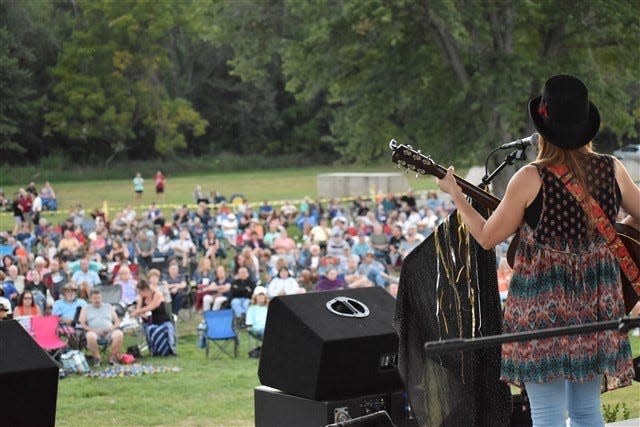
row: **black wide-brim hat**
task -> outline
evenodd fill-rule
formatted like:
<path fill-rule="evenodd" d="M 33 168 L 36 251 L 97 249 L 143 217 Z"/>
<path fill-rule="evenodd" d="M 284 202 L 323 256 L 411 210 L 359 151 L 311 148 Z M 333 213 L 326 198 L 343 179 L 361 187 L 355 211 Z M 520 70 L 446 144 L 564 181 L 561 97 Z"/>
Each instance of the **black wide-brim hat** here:
<path fill-rule="evenodd" d="M 574 76 L 568 75 L 556 75 L 551 77 L 546 81 L 542 95 L 532 99 L 529 103 L 529 114 L 537 131 L 550 143 L 562 149 L 576 149 L 589 143 L 598 132 L 600 124 L 600 117 L 598 109 L 589 99 L 587 87 L 581 80 Z"/>

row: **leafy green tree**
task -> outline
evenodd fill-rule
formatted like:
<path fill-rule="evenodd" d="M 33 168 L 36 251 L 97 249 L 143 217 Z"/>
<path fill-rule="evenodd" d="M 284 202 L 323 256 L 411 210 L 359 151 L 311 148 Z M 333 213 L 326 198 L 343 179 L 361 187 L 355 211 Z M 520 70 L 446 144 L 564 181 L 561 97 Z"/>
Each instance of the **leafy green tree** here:
<path fill-rule="evenodd" d="M 163 154 L 187 147 L 187 138 L 203 134 L 207 123 L 185 98 L 172 98 L 162 81 L 162 75 L 169 68 L 170 60 L 165 45 L 172 30 L 188 24 L 186 11 L 192 2 L 161 2 L 157 3 L 137 2 L 103 2 L 81 1 L 79 5 L 80 12 L 70 39 L 65 45 L 53 70 L 57 82 L 46 119 L 51 133 L 66 137 L 85 146 L 89 144 L 106 147 L 105 152 L 109 153 L 107 164 L 116 154 L 130 150 L 139 143 L 138 139 L 151 139 L 156 152 Z"/>
<path fill-rule="evenodd" d="M 43 119 L 43 101 L 51 87 L 51 76 L 47 68 L 55 63 L 59 47 L 64 36 L 69 11 L 64 6 L 47 2 L 18 2 L 7 0 L 0 0 L 0 97 L 2 101 L 0 108 L 0 158 L 5 162 L 37 161 L 40 156 L 48 152 L 51 146 L 45 143 L 42 137 Z"/>
<path fill-rule="evenodd" d="M 24 154 L 26 150 L 19 141 L 20 122 L 30 119 L 32 109 L 30 100 L 35 92 L 30 86 L 29 81 L 31 76 L 29 72 L 19 66 L 17 58 L 10 55 L 10 46 L 14 44 L 11 36 L 5 28 L 0 28 L 0 83 L 0 97 L 3 101 L 0 105 L 0 153 L 5 160 L 19 154 Z"/>
<path fill-rule="evenodd" d="M 266 154 L 298 153 L 305 154 L 333 153 L 333 147 L 328 139 L 331 114 L 324 90 L 304 99 L 294 98 L 293 93 L 285 89 L 287 82 L 283 73 L 282 54 L 290 40 L 300 37 L 299 29 L 304 23 L 292 19 L 284 1 L 270 0 L 258 2 L 243 2 L 225 1 L 217 2 L 208 10 L 211 24 L 208 29 L 208 38 L 221 48 L 225 47 L 232 53 L 228 60 L 228 72 L 234 79 L 233 85 L 229 87 L 230 102 L 225 106 L 234 117 L 227 122 L 232 128 L 233 139 L 237 152 L 260 152 Z"/>
<path fill-rule="evenodd" d="M 576 74 L 588 81 L 592 94 L 603 111 L 603 125 L 621 137 L 634 135 L 639 121 L 636 74 L 640 33 L 637 19 L 640 3 L 624 1 L 525 1 L 480 2 L 469 0 L 399 0 L 395 1 L 375 0 L 364 2 L 274 0 L 253 8 L 225 1 L 234 14 L 228 18 L 236 25 L 231 34 L 237 39 L 232 71 L 246 79 L 260 78 L 275 51 L 281 59 L 287 89 L 302 103 L 321 97 L 329 104 L 331 117 L 330 130 L 322 139 L 332 143 L 345 161 L 358 160 L 368 161 L 388 155 L 387 142 L 392 137 L 422 148 L 444 163 L 469 164 L 483 159 L 491 147 L 532 132 L 526 110 L 528 98 L 538 95 L 546 76 L 563 72 Z"/>
<path fill-rule="evenodd" d="M 332 137 L 344 156 L 351 158 L 365 154 L 372 158 L 383 155 L 389 135 L 423 147 L 450 160 L 463 156 L 475 161 L 490 147 L 531 131 L 526 116 L 526 100 L 539 92 L 546 76 L 561 72 L 576 73 L 589 81 L 594 98 L 613 114 L 606 124 L 620 134 L 635 134 L 632 104 L 638 105 L 630 96 L 638 55 L 638 3 L 623 1 L 540 1 L 481 2 L 464 0 L 337 2 L 316 1 L 300 2 L 293 0 L 287 3 L 291 19 L 305 22 L 302 36 L 286 45 L 283 53 L 287 87 L 300 97 L 307 98 L 320 91 L 329 89 L 329 100 L 336 109 L 332 126 Z"/>

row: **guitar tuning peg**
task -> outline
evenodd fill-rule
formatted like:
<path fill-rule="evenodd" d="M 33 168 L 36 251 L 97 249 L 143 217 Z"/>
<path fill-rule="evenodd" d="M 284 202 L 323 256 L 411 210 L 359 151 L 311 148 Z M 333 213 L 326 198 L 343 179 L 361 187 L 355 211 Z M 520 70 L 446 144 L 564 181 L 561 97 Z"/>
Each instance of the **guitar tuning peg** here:
<path fill-rule="evenodd" d="M 415 177 L 417 180 L 420 176 L 420 174 L 418 173 L 416 173 Z"/>

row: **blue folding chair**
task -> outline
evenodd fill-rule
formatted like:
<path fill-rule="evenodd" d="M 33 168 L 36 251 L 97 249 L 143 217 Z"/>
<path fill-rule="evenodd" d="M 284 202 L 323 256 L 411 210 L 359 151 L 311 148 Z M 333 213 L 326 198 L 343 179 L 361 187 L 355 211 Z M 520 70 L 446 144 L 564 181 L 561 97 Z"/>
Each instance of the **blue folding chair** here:
<path fill-rule="evenodd" d="M 222 309 L 224 310 L 205 311 L 204 316 L 206 327 L 204 332 L 206 345 L 205 344 L 206 357 L 209 358 L 210 340 L 221 351 L 230 357 L 237 358 L 237 354 L 239 342 L 237 334 L 234 328 L 234 314 L 232 309 Z M 233 343 L 233 353 L 230 353 L 227 348 Z"/>

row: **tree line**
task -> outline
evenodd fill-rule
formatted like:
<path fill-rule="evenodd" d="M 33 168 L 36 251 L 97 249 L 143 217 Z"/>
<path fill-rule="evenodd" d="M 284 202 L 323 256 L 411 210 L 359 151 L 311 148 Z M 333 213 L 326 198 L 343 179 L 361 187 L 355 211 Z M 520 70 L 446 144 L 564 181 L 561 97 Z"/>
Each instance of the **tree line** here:
<path fill-rule="evenodd" d="M 573 73 L 585 80 L 604 120 L 598 141 L 608 150 L 638 138 L 640 115 L 638 69 L 640 54 L 640 2 L 629 0 L 229 0 L 129 1 L 58 0 L 0 1 L 0 164 L 27 164 L 55 154 L 83 164 L 106 164 L 118 158 L 137 159 L 222 153 L 270 155 L 331 156 L 345 162 L 367 162 L 388 156 L 389 138 L 417 146 L 447 162 L 464 164 L 483 159 L 489 148 L 532 132 L 525 108 L 529 99 L 539 93 L 547 76 L 559 73 Z"/>

